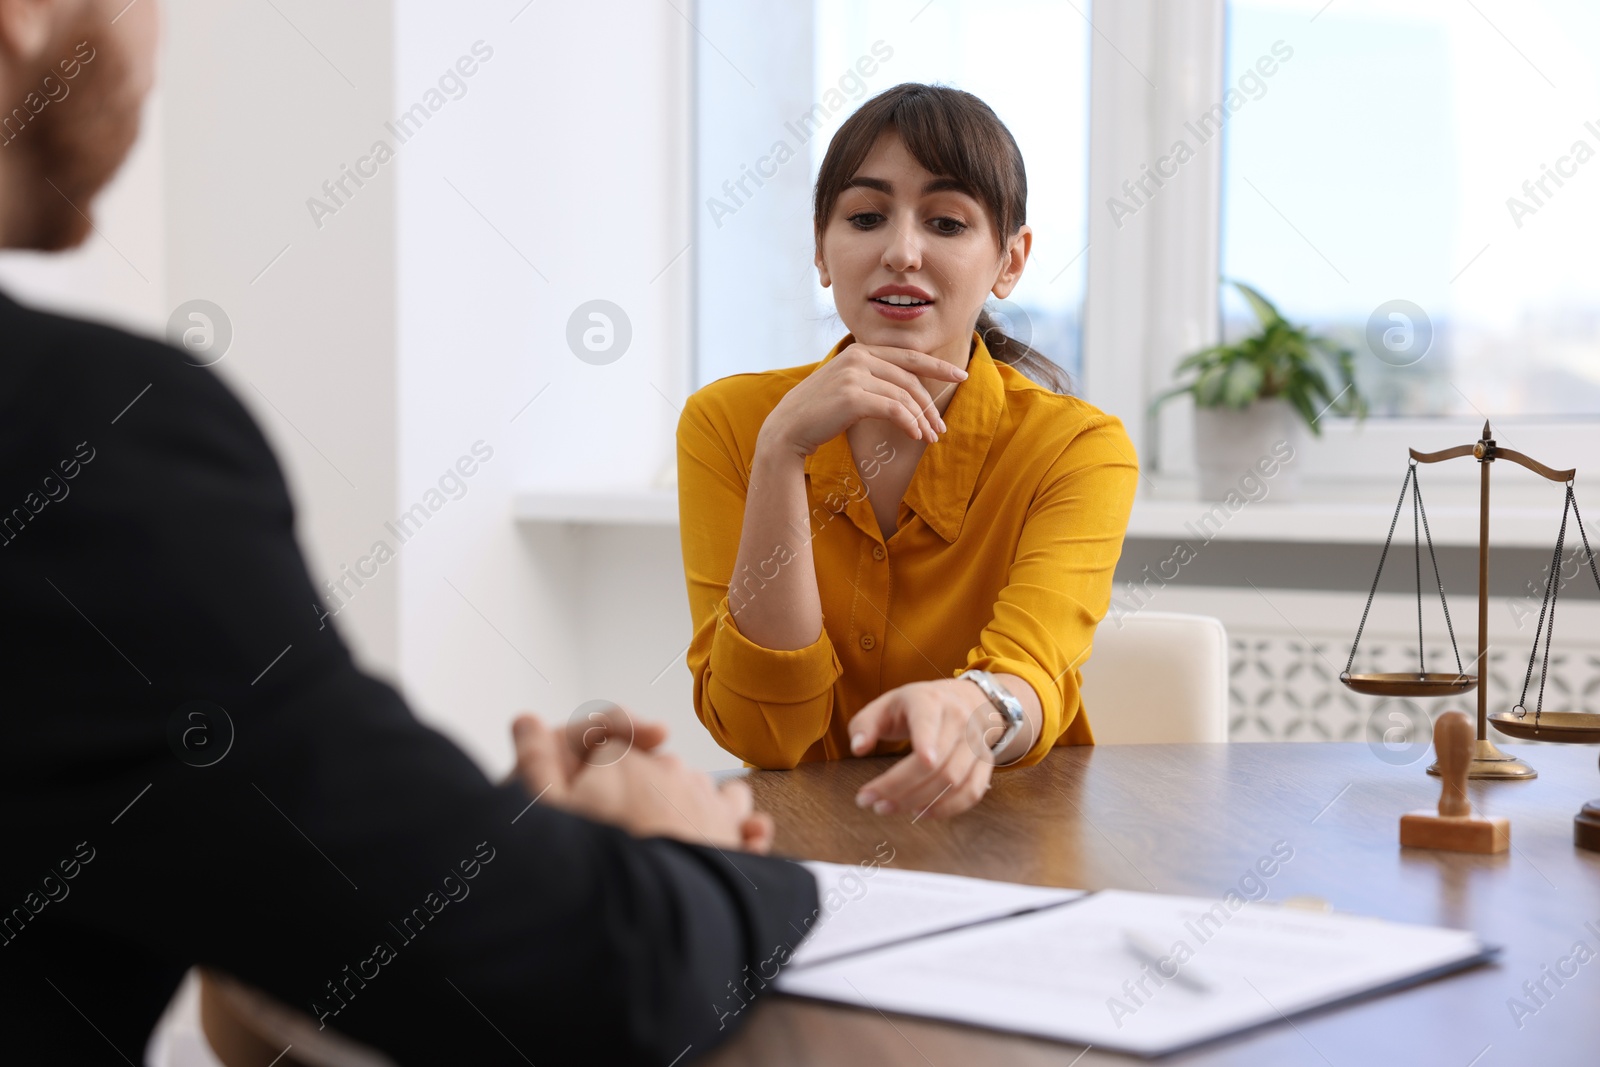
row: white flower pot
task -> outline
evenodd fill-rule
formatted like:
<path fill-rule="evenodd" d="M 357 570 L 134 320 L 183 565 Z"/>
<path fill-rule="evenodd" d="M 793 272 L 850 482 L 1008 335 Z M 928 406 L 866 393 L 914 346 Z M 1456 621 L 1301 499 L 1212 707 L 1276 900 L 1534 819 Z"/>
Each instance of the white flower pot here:
<path fill-rule="evenodd" d="M 1194 412 L 1194 445 L 1201 499 L 1213 501 L 1226 501 L 1230 495 L 1250 503 L 1267 500 L 1288 501 L 1296 498 L 1299 479 L 1299 458 L 1304 449 L 1306 428 L 1299 414 L 1285 399 L 1258 400 L 1243 409 L 1197 407 Z"/>

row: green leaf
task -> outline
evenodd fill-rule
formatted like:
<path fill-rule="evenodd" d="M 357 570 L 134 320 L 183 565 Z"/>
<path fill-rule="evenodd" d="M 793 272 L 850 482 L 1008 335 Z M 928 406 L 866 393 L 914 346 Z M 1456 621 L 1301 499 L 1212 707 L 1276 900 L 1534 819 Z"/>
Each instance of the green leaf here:
<path fill-rule="evenodd" d="M 1237 362 L 1229 369 L 1223 387 L 1223 400 L 1229 407 L 1240 408 L 1248 406 L 1258 396 L 1264 377 L 1263 369 L 1257 364 L 1249 362 Z"/>
<path fill-rule="evenodd" d="M 1287 395 L 1290 402 L 1301 415 L 1308 427 L 1315 436 L 1320 436 L 1322 432 L 1317 410 L 1311 406 L 1309 399 L 1302 392 L 1295 392 Z"/>
<path fill-rule="evenodd" d="M 1149 406 L 1149 413 L 1154 414 L 1159 407 L 1178 396 L 1193 393 L 1194 385 L 1190 384 L 1172 388 L 1158 395 Z"/>
<path fill-rule="evenodd" d="M 1336 337 L 1319 336 L 1306 327 L 1289 322 L 1271 301 L 1255 288 L 1234 278 L 1225 280 L 1242 294 L 1258 321 L 1258 330 L 1232 343 L 1214 345 L 1186 355 L 1175 367 L 1174 378 L 1194 377 L 1155 398 L 1150 411 L 1178 395 L 1190 394 L 1197 406 L 1242 408 L 1257 399 L 1282 397 L 1295 408 L 1314 434 L 1320 435 L 1322 410 L 1365 418 L 1369 402 L 1356 385 L 1355 353 Z"/>
<path fill-rule="evenodd" d="M 1284 321 L 1277 308 L 1254 288 L 1240 281 L 1232 280 L 1231 284 L 1246 298 L 1258 320 L 1264 327 Z"/>
<path fill-rule="evenodd" d="M 1204 407 L 1214 407 L 1220 405 L 1223 386 L 1228 370 L 1227 365 L 1217 364 L 1206 369 L 1195 383 L 1194 388 L 1195 404 Z"/>
<path fill-rule="evenodd" d="M 1212 363 L 1225 361 L 1225 356 L 1234 351 L 1233 346 L 1223 345 L 1218 345 L 1198 351 L 1184 358 L 1174 369 L 1175 376 L 1184 371 Z"/>

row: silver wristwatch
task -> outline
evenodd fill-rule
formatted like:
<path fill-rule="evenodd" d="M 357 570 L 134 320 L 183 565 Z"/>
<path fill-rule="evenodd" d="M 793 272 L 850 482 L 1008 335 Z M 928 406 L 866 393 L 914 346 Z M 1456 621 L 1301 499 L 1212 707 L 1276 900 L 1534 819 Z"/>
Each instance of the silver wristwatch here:
<path fill-rule="evenodd" d="M 1003 735 L 990 748 L 991 753 L 997 754 L 1004 750 L 1021 730 L 1026 720 L 1022 705 L 1018 699 L 985 670 L 967 670 L 958 678 L 974 681 L 1005 721 Z"/>

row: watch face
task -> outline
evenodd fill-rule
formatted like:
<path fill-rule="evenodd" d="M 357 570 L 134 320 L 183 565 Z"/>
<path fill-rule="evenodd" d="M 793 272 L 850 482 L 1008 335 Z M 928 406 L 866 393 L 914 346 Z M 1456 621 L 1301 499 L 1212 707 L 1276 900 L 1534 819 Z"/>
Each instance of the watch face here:
<path fill-rule="evenodd" d="M 993 688 L 991 695 L 997 702 L 1003 715 L 1011 722 L 1020 723 L 1024 718 L 1020 702 L 1001 684 L 997 682 L 992 682 Z"/>

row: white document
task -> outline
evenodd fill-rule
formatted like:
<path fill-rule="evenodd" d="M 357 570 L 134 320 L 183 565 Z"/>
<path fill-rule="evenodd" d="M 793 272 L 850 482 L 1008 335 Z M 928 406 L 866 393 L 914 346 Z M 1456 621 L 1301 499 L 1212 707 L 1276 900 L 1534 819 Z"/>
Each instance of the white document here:
<path fill-rule="evenodd" d="M 1160 1055 L 1342 1000 L 1396 987 L 1484 960 L 1493 954 L 1470 932 L 1246 903 L 1234 912 L 1223 901 L 1105 890 L 1068 904 L 781 973 L 777 988 L 791 994 L 1035 1035 L 1149 1056 Z"/>
<path fill-rule="evenodd" d="M 901 870 L 875 865 L 844 865 L 809 860 L 803 864 L 818 878 L 820 909 L 810 935 L 790 957 L 790 968 L 809 966 L 866 950 L 1059 904 L 1083 896 L 1079 890 L 1044 887 L 927 872 Z"/>

